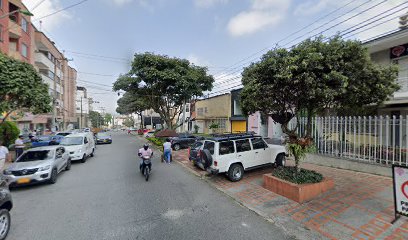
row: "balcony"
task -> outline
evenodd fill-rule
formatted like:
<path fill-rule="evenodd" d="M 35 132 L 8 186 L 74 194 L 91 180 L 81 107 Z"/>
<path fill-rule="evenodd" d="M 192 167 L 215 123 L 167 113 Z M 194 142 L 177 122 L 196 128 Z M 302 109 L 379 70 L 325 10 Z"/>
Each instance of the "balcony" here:
<path fill-rule="evenodd" d="M 16 59 L 17 60 L 22 60 L 22 56 L 21 56 L 20 52 L 16 51 L 15 49 L 9 48 L 9 53 L 8 55 L 12 58 Z"/>
<path fill-rule="evenodd" d="M 42 53 L 40 52 L 36 52 L 35 55 L 35 64 L 40 68 L 51 70 L 54 70 L 54 65 L 52 61 L 46 56 Z"/>
<path fill-rule="evenodd" d="M 20 38 L 22 34 L 22 30 L 21 28 L 15 21 L 11 20 L 9 22 L 9 34 L 10 38 Z"/>
<path fill-rule="evenodd" d="M 43 82 L 49 85 L 50 91 L 52 91 L 54 82 L 53 81 L 52 79 L 47 76 L 43 74 L 41 74 L 41 76 L 43 80 Z"/>

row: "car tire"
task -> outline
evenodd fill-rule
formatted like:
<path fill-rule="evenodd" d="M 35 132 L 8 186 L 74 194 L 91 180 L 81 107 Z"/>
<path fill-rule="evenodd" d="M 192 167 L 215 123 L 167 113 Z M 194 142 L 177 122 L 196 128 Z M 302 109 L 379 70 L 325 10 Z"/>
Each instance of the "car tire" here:
<path fill-rule="evenodd" d="M 228 171 L 228 177 L 230 181 L 235 182 L 240 181 L 243 177 L 244 173 L 244 169 L 242 165 L 237 163 L 232 165 L 231 165 Z"/>
<path fill-rule="evenodd" d="M 55 184 L 57 181 L 57 177 L 58 173 L 56 169 L 53 169 L 51 173 L 51 176 L 49 182 L 51 184 Z"/>
<path fill-rule="evenodd" d="M 65 168 L 66 171 L 69 171 L 71 169 L 71 165 L 72 163 L 70 157 L 67 162 L 67 164 Z"/>
<path fill-rule="evenodd" d="M 181 148 L 180 144 L 174 144 L 173 149 L 176 151 L 180 150 Z"/>
<path fill-rule="evenodd" d="M 93 149 L 91 155 L 90 153 L 90 157 L 94 157 L 95 153 L 94 155 L 95 149 Z"/>
<path fill-rule="evenodd" d="M 10 229 L 11 223 L 11 219 L 10 214 L 8 210 L 9 209 L 1 209 L 0 212 L 0 240 L 2 240 L 6 239 L 7 236 Z"/>
<path fill-rule="evenodd" d="M 276 160 L 275 162 L 277 167 L 285 167 L 286 163 L 286 159 L 285 154 L 278 154 L 277 158 L 276 156 Z"/>
<path fill-rule="evenodd" d="M 201 155 L 201 162 L 204 168 L 204 170 L 211 166 L 213 162 L 212 156 L 209 150 L 205 149 L 206 150 L 202 150 Z"/>
<path fill-rule="evenodd" d="M 84 154 L 81 160 L 81 163 L 85 163 L 87 159 L 86 156 L 86 154 Z"/>

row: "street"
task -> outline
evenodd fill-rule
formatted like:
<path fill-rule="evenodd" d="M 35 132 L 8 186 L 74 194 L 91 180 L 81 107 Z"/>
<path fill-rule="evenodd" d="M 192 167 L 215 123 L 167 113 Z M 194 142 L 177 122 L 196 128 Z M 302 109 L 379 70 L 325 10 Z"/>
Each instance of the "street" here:
<path fill-rule="evenodd" d="M 12 222 L 8 240 L 29 240 L 102 239 L 289 239 L 282 230 L 251 211 L 239 205 L 230 198 L 212 187 L 207 183 L 194 176 L 175 163 L 168 165 L 160 162 L 158 153 L 154 156 L 152 176 L 146 183 L 138 168 L 137 150 L 144 143 L 140 138 L 122 133 L 112 133 L 113 145 L 98 145 L 95 157 L 91 158 L 84 164 L 75 163 L 70 171 L 61 173 L 56 184 L 52 185 L 46 184 L 15 189 L 11 190 L 15 207 L 11 210 Z"/>

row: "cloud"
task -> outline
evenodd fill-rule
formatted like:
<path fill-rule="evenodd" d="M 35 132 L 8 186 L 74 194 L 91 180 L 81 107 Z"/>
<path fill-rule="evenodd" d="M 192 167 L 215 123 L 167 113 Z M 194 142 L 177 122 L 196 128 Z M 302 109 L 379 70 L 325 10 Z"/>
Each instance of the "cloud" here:
<path fill-rule="evenodd" d="M 129 3 L 133 2 L 133 0 L 113 0 L 113 3 L 119 6 L 122 6 Z"/>
<path fill-rule="evenodd" d="M 227 27 L 229 33 L 233 36 L 240 36 L 254 33 L 267 27 L 275 26 L 279 23 L 286 17 L 287 11 L 291 4 L 291 0 L 251 0 L 252 2 L 250 10 L 245 11 L 241 12 L 232 18 L 230 20 Z"/>
<path fill-rule="evenodd" d="M 320 12 L 330 6 L 334 6 L 333 1 L 327 0 L 318 0 L 317 2 L 315 1 L 308 1 L 300 4 L 296 7 L 294 11 L 294 15 L 299 16 L 309 16 Z"/>
<path fill-rule="evenodd" d="M 228 2 L 228 0 L 194 0 L 194 2 L 197 7 L 204 8 L 208 8 L 218 4 L 224 4 Z"/>
<path fill-rule="evenodd" d="M 38 3 L 38 1 L 27 0 L 23 0 L 23 2 L 27 7 L 34 14 L 33 20 L 57 11 L 63 8 L 62 3 L 61 5 L 61 0 L 46 0 L 33 10 L 32 10 Z M 67 20 L 72 18 L 72 16 L 69 12 L 64 10 L 56 14 L 41 20 L 42 24 L 41 24 L 44 29 L 48 31 L 52 31 L 54 29 L 58 27 Z M 34 23 L 39 29 L 40 21 L 35 21 Z"/>

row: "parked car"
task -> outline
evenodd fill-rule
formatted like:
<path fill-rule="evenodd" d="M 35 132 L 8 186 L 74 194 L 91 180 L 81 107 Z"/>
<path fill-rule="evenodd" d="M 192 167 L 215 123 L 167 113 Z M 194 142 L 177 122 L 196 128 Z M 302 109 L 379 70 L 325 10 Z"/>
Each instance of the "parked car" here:
<path fill-rule="evenodd" d="M 197 162 L 200 158 L 200 150 L 201 150 L 204 143 L 204 141 L 196 141 L 190 148 L 189 146 L 189 151 L 188 153 L 190 162 L 191 161 Z"/>
<path fill-rule="evenodd" d="M 100 132 L 95 135 L 96 137 L 96 143 L 98 144 L 107 143 L 111 144 L 112 142 L 112 138 L 110 134 L 102 132 Z"/>
<path fill-rule="evenodd" d="M 33 148 L 45 146 L 55 145 L 59 145 L 59 144 L 64 137 L 65 136 L 57 135 L 45 135 L 37 137 L 33 140 L 35 141 L 31 143 L 31 147 Z"/>
<path fill-rule="evenodd" d="M 171 142 L 173 150 L 177 151 L 184 148 L 187 148 L 192 145 L 198 140 L 201 140 L 205 138 L 201 137 L 198 137 L 191 134 L 186 133 L 182 133 L 177 137 L 175 137 L 171 138 Z"/>
<path fill-rule="evenodd" d="M 0 219 L 1 223 L 0 228 L 0 240 L 4 240 L 7 236 L 10 229 L 11 223 L 11 221 L 10 212 L 13 207 L 13 203 L 10 191 L 7 183 L 5 180 L 1 180 L 0 185 L 0 192 L 3 194 L 0 194 Z"/>
<path fill-rule="evenodd" d="M 13 163 L 3 171 L 4 178 L 9 184 L 11 186 L 23 185 L 47 181 L 52 184 L 56 182 L 59 173 L 64 170 L 70 170 L 71 166 L 71 160 L 67 150 L 61 146 L 46 146 L 27 150 Z"/>
<path fill-rule="evenodd" d="M 195 161 L 195 165 L 213 174 L 225 173 L 231 181 L 238 181 L 242 179 L 244 175 L 244 171 L 272 164 L 279 166 L 285 166 L 286 160 L 286 150 L 284 146 L 279 145 L 267 144 L 263 138 L 259 136 L 244 134 L 245 135 L 233 134 L 228 135 L 221 135 L 209 139 L 201 140 L 202 144 L 199 148 L 200 149 L 198 161 Z"/>
<path fill-rule="evenodd" d="M 64 136 L 64 137 L 73 133 L 74 132 L 59 132 L 55 135 L 58 136 Z"/>
<path fill-rule="evenodd" d="M 86 162 L 87 158 L 89 157 L 93 157 L 95 153 L 95 142 L 93 134 L 90 132 L 85 132 L 87 133 L 82 133 L 72 134 L 67 136 L 61 141 L 60 145 L 64 146 L 66 148 L 70 155 L 70 157 L 72 161 L 76 161 L 80 160 L 82 163 Z"/>
<path fill-rule="evenodd" d="M 91 129 L 89 128 L 85 128 L 84 127 L 83 132 L 91 132 Z"/>
<path fill-rule="evenodd" d="M 154 135 L 155 131 L 149 131 L 144 134 L 144 135 L 146 138 L 153 137 L 154 137 Z"/>

